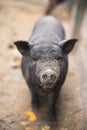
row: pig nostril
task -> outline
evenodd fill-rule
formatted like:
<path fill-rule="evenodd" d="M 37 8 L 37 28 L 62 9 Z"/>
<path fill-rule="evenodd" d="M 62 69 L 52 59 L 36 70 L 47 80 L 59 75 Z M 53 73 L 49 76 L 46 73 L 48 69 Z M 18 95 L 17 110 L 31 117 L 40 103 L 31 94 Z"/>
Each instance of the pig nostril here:
<path fill-rule="evenodd" d="M 47 75 L 45 73 L 43 76 L 43 79 L 47 80 L 45 79 L 47 79 Z"/>
<path fill-rule="evenodd" d="M 51 78 L 54 82 L 56 80 L 56 76 L 55 75 L 51 75 Z"/>

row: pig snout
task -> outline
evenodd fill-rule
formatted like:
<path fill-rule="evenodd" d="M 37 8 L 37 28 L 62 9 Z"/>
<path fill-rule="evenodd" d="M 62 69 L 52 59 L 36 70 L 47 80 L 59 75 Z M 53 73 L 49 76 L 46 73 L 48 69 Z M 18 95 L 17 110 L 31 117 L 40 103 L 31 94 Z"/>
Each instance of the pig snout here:
<path fill-rule="evenodd" d="M 55 82 L 56 83 L 58 75 L 57 77 L 57 75 L 53 70 L 49 69 L 45 70 L 42 74 L 41 72 L 40 80 L 43 85 L 47 85 L 47 86 L 52 87 L 51 84 L 52 86 Z M 49 86 L 49 85 L 50 85 L 51 86 Z"/>

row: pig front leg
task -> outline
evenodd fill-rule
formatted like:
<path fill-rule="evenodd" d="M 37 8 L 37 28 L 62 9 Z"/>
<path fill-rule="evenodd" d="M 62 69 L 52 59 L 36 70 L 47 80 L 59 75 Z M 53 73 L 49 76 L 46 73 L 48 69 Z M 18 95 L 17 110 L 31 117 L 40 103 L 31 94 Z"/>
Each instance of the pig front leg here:
<path fill-rule="evenodd" d="M 40 102 L 39 99 L 38 94 L 34 92 L 31 90 L 31 94 L 32 98 L 31 101 L 32 107 L 34 110 L 38 110 L 40 106 Z"/>
<path fill-rule="evenodd" d="M 48 123 L 51 125 L 56 125 L 57 124 L 56 111 L 56 104 L 59 93 L 59 91 L 52 91 L 54 92 L 49 93 L 48 98 Z"/>
<path fill-rule="evenodd" d="M 38 110 L 40 106 L 40 102 L 38 94 L 36 93 L 32 87 L 31 82 L 30 84 L 29 80 L 26 80 L 26 81 L 31 93 L 31 103 L 32 107 L 34 110 Z"/>

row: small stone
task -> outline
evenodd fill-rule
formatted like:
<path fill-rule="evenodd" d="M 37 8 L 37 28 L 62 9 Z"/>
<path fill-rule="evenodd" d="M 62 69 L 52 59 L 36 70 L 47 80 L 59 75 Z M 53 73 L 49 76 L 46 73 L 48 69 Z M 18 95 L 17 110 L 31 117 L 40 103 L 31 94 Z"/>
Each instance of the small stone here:
<path fill-rule="evenodd" d="M 32 130 L 28 127 L 26 127 L 25 130 Z"/>
<path fill-rule="evenodd" d="M 49 125 L 45 125 L 41 130 L 50 130 L 51 127 Z"/>
<path fill-rule="evenodd" d="M 59 130 L 69 130 L 66 128 L 62 128 Z"/>
<path fill-rule="evenodd" d="M 25 126 L 30 122 L 21 122 L 21 125 Z"/>
<path fill-rule="evenodd" d="M 19 67 L 21 63 L 21 59 L 17 57 L 10 59 L 10 63 L 12 68 L 18 68 Z"/>
<path fill-rule="evenodd" d="M 13 49 L 15 47 L 11 44 L 9 44 L 8 47 L 9 49 Z"/>

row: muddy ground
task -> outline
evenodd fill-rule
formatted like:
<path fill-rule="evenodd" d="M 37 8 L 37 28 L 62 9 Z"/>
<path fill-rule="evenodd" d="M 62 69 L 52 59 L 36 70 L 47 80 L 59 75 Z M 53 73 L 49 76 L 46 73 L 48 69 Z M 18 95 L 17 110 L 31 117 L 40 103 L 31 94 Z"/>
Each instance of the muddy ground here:
<path fill-rule="evenodd" d="M 47 121 L 46 117 L 47 113 L 47 104 L 43 103 L 44 104 L 41 109 L 40 112 L 35 113 L 37 119 L 34 121 L 30 121 L 29 117 L 30 115 L 25 116 L 24 112 L 32 112 L 32 110 L 30 102 L 31 98 L 29 90 L 22 76 L 19 64 L 20 64 L 20 58 L 21 56 L 13 45 L 13 41 L 20 40 L 27 40 L 29 37 L 31 33 L 33 27 L 36 21 L 42 16 L 43 16 L 47 3 L 45 2 L 41 3 L 32 1 L 33 2 L 25 1 L 14 1 L 6 0 L 8 1 L 2 0 L 4 1 L 0 1 L 0 130 L 51 130 L 49 129 L 58 130 L 87 130 L 87 102 L 86 104 L 87 96 L 87 47 L 86 43 L 87 37 L 87 25 L 86 27 L 87 19 L 87 15 L 85 15 L 84 21 L 81 30 L 81 36 L 79 40 L 78 44 L 74 51 L 69 55 L 69 69 L 66 81 L 61 91 L 57 105 L 58 113 L 58 126 L 55 128 L 49 128 L 49 126 L 47 126 Z M 70 38 L 73 28 L 73 18 L 72 16 L 68 18 L 67 13 L 64 5 L 64 12 L 60 9 L 62 12 L 61 16 L 59 16 L 59 12 L 57 13 L 58 9 L 56 9 L 56 11 L 55 16 L 61 18 L 61 20 L 64 26 L 66 33 L 66 38 Z M 16 64 L 14 60 L 16 57 L 18 61 L 18 65 Z"/>

